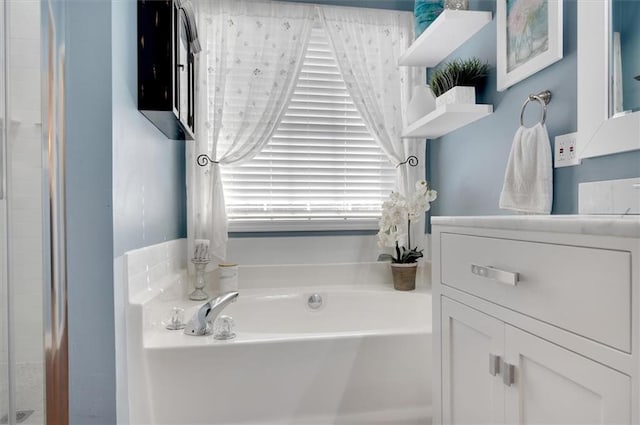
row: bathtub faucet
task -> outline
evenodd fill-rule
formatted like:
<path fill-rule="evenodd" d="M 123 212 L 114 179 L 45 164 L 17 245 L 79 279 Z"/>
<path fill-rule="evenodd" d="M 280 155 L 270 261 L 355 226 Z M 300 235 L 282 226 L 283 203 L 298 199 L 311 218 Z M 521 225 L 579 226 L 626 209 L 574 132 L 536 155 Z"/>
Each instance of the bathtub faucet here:
<path fill-rule="evenodd" d="M 213 323 L 225 307 L 236 300 L 239 295 L 239 292 L 228 292 L 210 300 L 200 307 L 187 324 L 184 330 L 185 335 L 198 336 L 204 336 L 212 334 Z"/>

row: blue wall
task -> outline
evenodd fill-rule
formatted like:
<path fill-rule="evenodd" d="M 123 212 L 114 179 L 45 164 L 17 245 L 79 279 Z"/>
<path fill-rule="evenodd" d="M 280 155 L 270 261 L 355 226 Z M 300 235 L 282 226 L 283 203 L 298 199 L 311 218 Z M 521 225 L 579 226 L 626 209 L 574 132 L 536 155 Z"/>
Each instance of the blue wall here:
<path fill-rule="evenodd" d="M 113 247 L 111 117 L 111 5 L 109 0 L 91 1 L 68 1 L 66 7 L 66 86 L 65 90 L 66 168 L 68 296 L 69 356 L 69 391 L 70 423 L 76 425 L 115 424 L 115 380 L 113 286 Z"/>
<path fill-rule="evenodd" d="M 170 141 L 137 111 L 136 0 L 111 1 L 107 0 L 84 1 L 68 0 L 66 21 L 67 83 L 66 87 L 67 177 L 68 289 L 70 407 L 71 424 L 116 424 L 116 390 L 114 316 L 114 258 L 129 250 L 186 236 L 184 142 Z"/>
<path fill-rule="evenodd" d="M 113 2 L 113 44 L 112 48 L 113 72 L 113 179 L 114 225 L 114 256 L 117 257 L 130 250 L 186 236 L 185 141 L 170 140 L 137 110 L 137 4 L 135 0 L 119 0 Z"/>
<path fill-rule="evenodd" d="M 496 92 L 496 19 L 456 52 L 451 57 L 478 56 L 493 67 L 484 91 L 479 93 L 478 102 L 494 104 L 494 114 L 439 139 L 428 141 L 427 153 L 429 164 L 427 177 L 439 192 L 438 200 L 433 204 L 432 215 L 469 215 L 510 214 L 497 207 L 507 160 L 514 134 L 519 124 L 520 107 L 529 93 L 535 93 L 547 89 L 552 90 L 553 98 L 548 111 L 547 125 L 552 144 L 554 136 L 577 131 L 577 83 L 577 9 L 575 0 L 565 0 L 564 5 L 564 59 L 500 93 Z M 554 214 L 572 214 L 578 212 L 578 182 L 624 178 L 640 176 L 640 151 L 584 160 L 581 166 L 554 169 Z M 495 12 L 495 1 L 481 0 L 472 2 L 471 9 L 488 10 Z M 528 123 L 534 122 L 540 110 L 533 106 L 527 117 Z"/>

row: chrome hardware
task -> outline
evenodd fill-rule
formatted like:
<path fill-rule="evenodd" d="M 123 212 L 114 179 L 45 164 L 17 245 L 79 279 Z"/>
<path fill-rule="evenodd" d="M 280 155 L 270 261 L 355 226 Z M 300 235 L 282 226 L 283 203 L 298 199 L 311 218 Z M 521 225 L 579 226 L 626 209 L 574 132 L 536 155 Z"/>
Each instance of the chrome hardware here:
<path fill-rule="evenodd" d="M 493 376 L 495 376 L 500 373 L 500 369 L 501 357 L 498 355 L 490 354 L 489 357 L 489 373 Z"/>
<path fill-rule="evenodd" d="M 529 103 L 529 102 L 536 101 L 541 104 L 543 108 L 542 115 L 540 121 L 541 124 L 544 125 L 546 121 L 547 111 L 547 106 L 550 102 L 552 97 L 552 93 L 548 90 L 546 90 L 537 94 L 530 94 L 522 106 L 521 110 L 520 119 L 520 125 L 524 127 L 524 114 L 526 107 Z"/>
<path fill-rule="evenodd" d="M 486 278 L 494 280 L 501 283 L 514 286 L 518 283 L 519 279 L 519 273 L 515 272 L 510 272 L 502 270 L 489 266 L 484 266 L 473 264 L 471 264 L 471 272 L 476 275 Z"/>
<path fill-rule="evenodd" d="M 310 309 L 315 310 L 319 309 L 323 304 L 323 300 L 321 296 L 322 295 L 315 293 L 317 294 L 314 294 L 309 297 L 307 302 Z"/>
<path fill-rule="evenodd" d="M 510 386 L 515 383 L 515 366 L 502 361 L 502 365 L 503 383 L 508 386 Z"/>
<path fill-rule="evenodd" d="M 199 308 L 185 327 L 184 332 L 186 335 L 197 336 L 204 336 L 212 334 L 212 325 L 218 316 L 227 305 L 236 300 L 239 295 L 239 292 L 230 292 L 210 300 Z"/>

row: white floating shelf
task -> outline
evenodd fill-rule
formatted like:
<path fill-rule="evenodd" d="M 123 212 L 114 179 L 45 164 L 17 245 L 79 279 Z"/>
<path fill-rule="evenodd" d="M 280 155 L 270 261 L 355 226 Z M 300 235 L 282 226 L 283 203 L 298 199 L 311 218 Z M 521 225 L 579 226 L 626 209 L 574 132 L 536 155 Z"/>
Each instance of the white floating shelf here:
<path fill-rule="evenodd" d="M 402 138 L 426 138 L 433 139 L 438 138 L 466 125 L 489 115 L 493 113 L 493 105 L 481 104 L 448 104 L 437 109 L 405 128 L 402 134 Z"/>
<path fill-rule="evenodd" d="M 399 59 L 399 66 L 417 66 L 434 67 L 492 20 L 492 13 L 487 11 L 474 11 L 444 10 L 432 24 L 419 36 Z"/>

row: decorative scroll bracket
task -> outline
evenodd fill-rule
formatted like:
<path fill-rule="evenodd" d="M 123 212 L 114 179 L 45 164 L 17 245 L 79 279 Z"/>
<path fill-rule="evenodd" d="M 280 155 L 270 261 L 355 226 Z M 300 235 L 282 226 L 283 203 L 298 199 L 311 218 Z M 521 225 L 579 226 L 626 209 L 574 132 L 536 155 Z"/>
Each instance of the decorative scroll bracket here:
<path fill-rule="evenodd" d="M 212 159 L 207 155 L 206 154 L 202 154 L 197 157 L 196 161 L 199 166 L 204 167 L 210 164 L 219 164 L 219 162 Z"/>
<path fill-rule="evenodd" d="M 412 155 L 411 155 L 403 162 L 399 163 L 396 167 L 397 168 L 401 166 L 402 165 L 408 164 L 409 166 L 414 167 L 418 166 L 419 162 L 418 158 L 416 156 Z"/>

